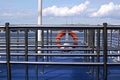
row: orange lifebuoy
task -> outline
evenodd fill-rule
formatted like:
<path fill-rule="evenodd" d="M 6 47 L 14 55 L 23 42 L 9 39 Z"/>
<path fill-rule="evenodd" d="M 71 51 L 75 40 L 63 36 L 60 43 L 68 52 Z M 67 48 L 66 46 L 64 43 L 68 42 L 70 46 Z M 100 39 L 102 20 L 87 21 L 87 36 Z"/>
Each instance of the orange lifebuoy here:
<path fill-rule="evenodd" d="M 63 30 L 59 32 L 56 37 L 56 44 L 58 48 L 61 48 L 61 42 L 60 41 L 61 37 L 65 35 L 66 31 L 67 30 Z M 77 47 L 75 46 L 78 45 L 78 38 L 76 34 L 70 30 L 68 30 L 68 33 L 73 39 L 74 40 L 72 48 L 73 48 Z"/>

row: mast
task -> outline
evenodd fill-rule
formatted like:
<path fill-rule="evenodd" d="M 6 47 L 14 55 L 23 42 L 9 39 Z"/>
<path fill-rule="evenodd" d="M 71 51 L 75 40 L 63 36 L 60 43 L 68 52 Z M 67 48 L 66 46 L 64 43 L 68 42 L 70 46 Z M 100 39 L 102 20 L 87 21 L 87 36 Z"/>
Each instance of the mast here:
<path fill-rule="evenodd" d="M 42 25 L 42 0 L 38 0 L 38 25 Z M 38 30 L 38 37 L 37 35 L 38 39 L 38 44 L 41 40 L 41 30 Z M 38 53 L 41 53 L 39 50 Z"/>

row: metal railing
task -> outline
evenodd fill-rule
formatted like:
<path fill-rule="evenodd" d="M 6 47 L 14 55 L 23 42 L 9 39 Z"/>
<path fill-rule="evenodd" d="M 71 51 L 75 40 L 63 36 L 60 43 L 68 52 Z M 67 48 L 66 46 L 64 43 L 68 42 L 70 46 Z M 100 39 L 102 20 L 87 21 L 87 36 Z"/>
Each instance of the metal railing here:
<path fill-rule="evenodd" d="M 42 71 L 44 74 L 44 65 L 55 65 L 74 66 L 92 66 L 92 76 L 93 76 L 92 80 L 94 80 L 94 69 L 96 69 L 97 70 L 96 75 L 96 80 L 100 80 L 99 78 L 100 66 L 103 66 L 103 80 L 107 80 L 108 74 L 108 66 L 120 66 L 120 63 L 118 63 L 108 62 L 108 57 L 113 56 L 119 56 L 119 54 L 108 54 L 108 51 L 120 51 L 120 47 L 114 48 L 112 46 L 108 46 L 108 37 L 107 35 L 109 30 L 118 30 L 120 29 L 120 25 L 107 25 L 107 23 L 103 23 L 103 25 L 81 25 L 77 24 L 53 25 L 15 25 L 11 25 L 8 23 L 6 23 L 5 26 L 0 26 L 0 29 L 5 29 L 5 42 L 0 42 L 4 44 L 1 44 L 2 48 L 0 48 L 0 51 L 6 51 L 1 53 L 0 52 L 0 56 L 6 56 L 6 61 L 0 61 L 0 64 L 6 64 L 7 66 L 7 80 L 11 80 L 11 64 L 25 64 L 26 66 L 26 75 L 25 79 L 28 80 L 28 64 L 33 65 L 37 65 L 36 70 L 36 80 L 38 80 L 38 65 L 43 65 Z M 84 33 L 84 43 L 80 45 L 78 45 L 73 49 L 69 48 L 59 49 L 57 45 L 55 45 L 56 40 L 52 40 L 52 37 L 55 36 L 51 34 L 54 32 L 56 32 L 59 30 L 75 30 L 79 32 L 77 33 L 81 33 L 79 31 L 85 32 Z M 44 57 L 50 57 L 52 58 L 53 56 L 62 57 L 84 57 L 85 61 L 83 62 L 57 62 L 51 61 L 53 62 L 45 61 Z M 13 31 L 14 30 L 20 30 L 24 31 L 24 42 L 12 42 L 11 39 L 11 31 Z M 32 44 L 31 46 L 29 43 L 29 30 L 33 30 L 35 33 L 34 37 L 35 35 L 34 45 Z M 13 61 L 11 60 L 11 56 L 23 56 L 25 57 L 25 61 Z M 38 30 L 42 30 L 42 41 L 40 42 L 37 41 L 37 32 Z M 33 61 L 29 61 L 28 58 L 29 56 L 33 56 L 36 58 L 34 62 Z M 64 53 L 61 51 L 73 51 L 73 54 Z M 63 47 L 72 47 L 75 45 L 60 45 Z M 42 61 L 38 61 L 38 57 L 42 59 Z M 45 34 L 44 30 L 45 31 L 47 31 L 46 36 L 44 36 Z M 76 51 L 80 52 L 78 54 L 74 53 Z M 100 58 L 103 58 L 103 61 L 100 61 Z M 60 51 L 56 53 L 52 51 Z M 41 51 L 41 53 L 36 53 L 39 51 Z M 19 51 L 25 51 L 21 53 Z M 29 54 L 30 51 L 34 51 L 32 52 Z M 12 54 L 12 51 L 15 51 L 15 53 L 13 52 Z M 64 40 L 60 42 L 64 42 Z M 71 44 L 72 42 L 71 40 L 71 42 L 69 41 Z M 102 44 L 102 45 L 100 44 L 101 42 Z M 96 37 L 95 35 L 96 33 Z M 44 43 L 46 42 L 46 44 Z M 80 44 L 80 42 L 78 43 Z M 17 52 L 18 50 L 18 54 Z M 103 38 L 100 38 L 101 37 Z M 46 41 L 45 40 L 46 38 Z M 49 39 L 51 40 L 48 40 Z M 90 58 L 91 57 L 93 58 Z M 95 68 L 96 67 L 98 68 Z"/>

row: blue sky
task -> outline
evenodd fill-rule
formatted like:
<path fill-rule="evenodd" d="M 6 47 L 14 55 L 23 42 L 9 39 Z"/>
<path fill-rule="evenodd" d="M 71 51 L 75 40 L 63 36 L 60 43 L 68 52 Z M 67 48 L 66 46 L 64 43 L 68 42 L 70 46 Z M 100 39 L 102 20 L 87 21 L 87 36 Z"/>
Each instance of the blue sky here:
<path fill-rule="evenodd" d="M 43 24 L 101 24 L 104 22 L 106 22 L 110 24 L 120 24 L 120 0 L 43 0 Z M 37 4 L 38 0 L 0 0 L 0 24 L 4 24 L 5 22 L 9 22 L 12 24 L 37 24 L 37 19 L 38 11 L 37 13 L 38 8 Z"/>

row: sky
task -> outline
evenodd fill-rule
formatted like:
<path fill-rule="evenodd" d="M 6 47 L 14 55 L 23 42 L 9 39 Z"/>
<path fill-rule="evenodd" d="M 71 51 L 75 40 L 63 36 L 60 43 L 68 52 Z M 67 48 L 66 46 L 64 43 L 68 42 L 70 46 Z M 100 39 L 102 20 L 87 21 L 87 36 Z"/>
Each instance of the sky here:
<path fill-rule="evenodd" d="M 43 7 L 42 14 L 43 12 L 42 17 L 42 24 L 101 24 L 105 22 L 106 22 L 109 24 L 120 24 L 120 0 L 42 0 L 42 5 Z M 38 8 L 38 0 L 0 0 L 0 24 L 5 24 L 5 22 L 9 22 L 12 24 L 37 24 Z"/>

